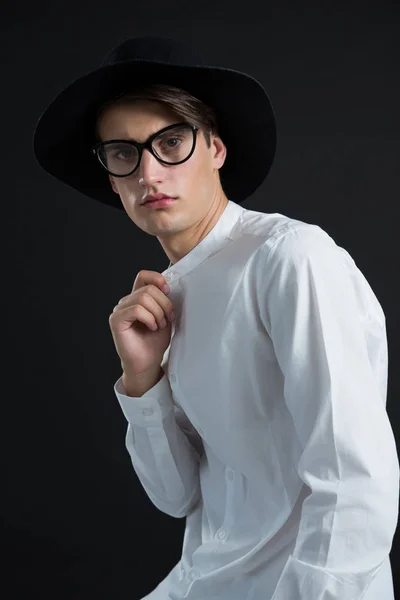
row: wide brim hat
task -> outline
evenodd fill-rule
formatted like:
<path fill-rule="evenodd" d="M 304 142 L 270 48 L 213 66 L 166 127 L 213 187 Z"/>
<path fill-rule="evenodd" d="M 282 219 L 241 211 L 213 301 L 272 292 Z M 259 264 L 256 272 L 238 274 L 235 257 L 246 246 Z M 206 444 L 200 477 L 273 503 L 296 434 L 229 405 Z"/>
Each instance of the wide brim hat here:
<path fill-rule="evenodd" d="M 212 108 L 216 115 L 218 132 L 227 149 L 226 161 L 219 171 L 223 189 L 228 199 L 240 204 L 262 184 L 269 172 L 276 152 L 276 121 L 272 105 L 263 86 L 252 76 L 236 70 L 219 66 L 207 65 L 195 51 L 184 43 L 166 38 L 146 37 L 125 40 L 108 53 L 99 67 L 78 78 L 56 96 L 40 117 L 35 128 L 33 138 L 33 151 L 38 162 L 47 173 L 89 197 L 119 209 L 124 210 L 118 194 L 113 191 L 108 175 L 90 149 L 96 143 L 95 128 L 98 111 L 109 100 L 143 85 L 164 84 L 182 88 Z"/>

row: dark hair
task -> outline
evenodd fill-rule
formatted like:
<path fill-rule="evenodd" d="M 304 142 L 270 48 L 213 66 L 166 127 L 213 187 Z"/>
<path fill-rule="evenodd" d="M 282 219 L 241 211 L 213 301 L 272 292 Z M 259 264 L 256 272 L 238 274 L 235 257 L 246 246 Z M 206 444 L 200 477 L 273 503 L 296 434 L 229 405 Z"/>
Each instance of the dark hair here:
<path fill-rule="evenodd" d="M 98 121 L 101 113 L 108 107 L 115 103 L 138 99 L 154 100 L 163 103 L 174 112 L 177 116 L 190 123 L 200 128 L 203 132 L 206 142 L 208 148 L 210 148 L 210 133 L 218 136 L 217 121 L 216 116 L 213 109 L 183 89 L 169 85 L 159 84 L 153 84 L 145 86 L 139 87 L 111 99 L 101 106 L 97 113 L 96 120 L 96 137 L 98 137 L 97 130 Z"/>

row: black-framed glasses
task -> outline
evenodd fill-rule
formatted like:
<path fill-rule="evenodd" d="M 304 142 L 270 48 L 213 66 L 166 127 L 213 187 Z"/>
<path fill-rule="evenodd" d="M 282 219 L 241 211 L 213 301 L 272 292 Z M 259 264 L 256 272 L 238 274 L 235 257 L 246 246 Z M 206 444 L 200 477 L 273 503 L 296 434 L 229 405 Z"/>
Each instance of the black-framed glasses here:
<path fill-rule="evenodd" d="M 143 143 L 127 140 L 119 140 L 115 139 L 97 143 L 91 148 L 92 153 L 97 157 L 102 167 L 115 177 L 125 177 L 134 173 L 139 166 L 144 149 L 148 149 L 155 158 L 162 163 L 174 165 L 180 164 L 188 160 L 194 152 L 196 145 L 198 127 L 186 122 L 167 126 L 149 137 L 147 141 Z"/>

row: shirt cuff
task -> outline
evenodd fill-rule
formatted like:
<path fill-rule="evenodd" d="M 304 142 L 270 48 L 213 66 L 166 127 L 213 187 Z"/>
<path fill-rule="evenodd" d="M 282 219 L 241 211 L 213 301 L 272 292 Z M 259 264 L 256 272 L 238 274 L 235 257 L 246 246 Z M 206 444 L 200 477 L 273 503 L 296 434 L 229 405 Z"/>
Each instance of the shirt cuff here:
<path fill-rule="evenodd" d="M 174 408 L 174 404 L 168 378 L 166 373 L 160 380 L 141 397 L 132 397 L 128 396 L 122 382 L 122 375 L 117 381 L 114 386 L 114 391 L 119 402 L 123 413 L 128 422 L 133 425 L 150 426 L 162 423 L 165 418 Z"/>

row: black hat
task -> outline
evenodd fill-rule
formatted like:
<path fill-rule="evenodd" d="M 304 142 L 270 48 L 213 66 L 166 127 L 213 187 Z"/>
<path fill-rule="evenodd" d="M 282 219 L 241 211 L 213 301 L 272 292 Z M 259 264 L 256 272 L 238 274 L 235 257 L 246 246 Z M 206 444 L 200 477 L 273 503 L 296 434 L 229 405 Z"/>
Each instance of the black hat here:
<path fill-rule="evenodd" d="M 232 69 L 208 65 L 188 46 L 175 40 L 155 37 L 142 37 L 126 40 L 111 50 L 98 68 L 75 80 L 55 98 L 40 117 L 34 132 L 33 149 L 37 161 L 48 173 L 89 197 L 119 209 L 124 209 L 119 197 L 112 189 L 107 171 L 103 169 L 91 149 L 96 142 L 95 129 L 97 114 L 101 106 L 109 100 L 142 85 L 165 84 L 182 88 L 212 108 L 216 114 L 218 132 L 227 148 L 227 154 L 224 165 L 219 170 L 223 189 L 229 200 L 240 203 L 260 186 L 268 174 L 274 158 L 276 147 L 276 124 L 272 105 L 262 85 L 250 75 Z"/>

